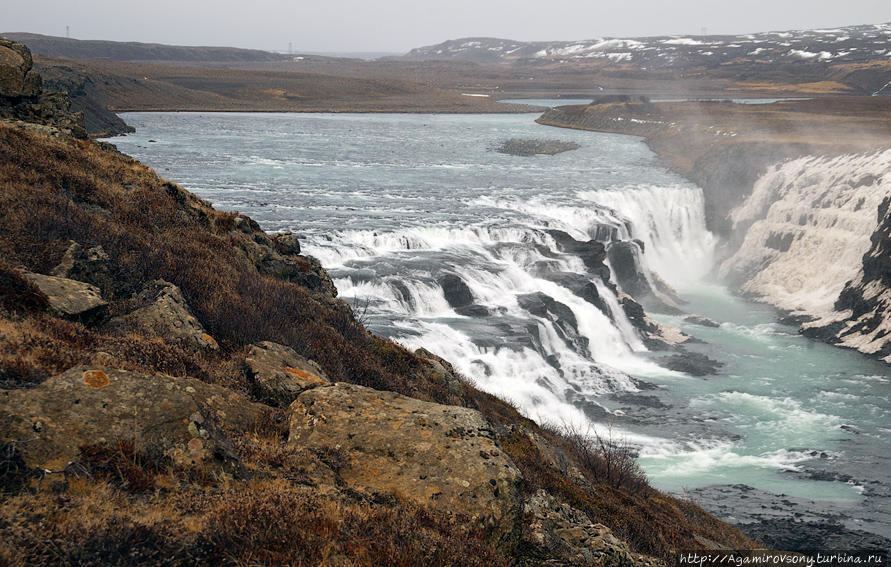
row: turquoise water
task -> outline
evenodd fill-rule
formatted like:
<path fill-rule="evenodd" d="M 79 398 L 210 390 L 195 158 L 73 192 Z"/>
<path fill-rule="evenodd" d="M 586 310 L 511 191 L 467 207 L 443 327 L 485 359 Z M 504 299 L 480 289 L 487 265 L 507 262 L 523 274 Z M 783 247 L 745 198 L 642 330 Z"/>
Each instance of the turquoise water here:
<path fill-rule="evenodd" d="M 377 333 L 445 355 L 480 386 L 518 402 L 529 416 L 558 423 L 592 419 L 640 448 L 640 462 L 655 486 L 676 492 L 718 485 L 748 485 L 773 496 L 806 499 L 804 504 L 854 518 L 862 528 L 891 537 L 889 480 L 891 409 L 888 367 L 855 353 L 817 343 L 780 324 L 771 309 L 736 298 L 721 286 L 700 281 L 710 264 L 714 238 L 704 230 L 699 189 L 666 170 L 638 138 L 536 126 L 532 115 L 392 115 L 192 113 L 128 113 L 124 117 L 138 132 L 110 142 L 222 208 L 248 214 L 268 230 L 295 230 L 306 252 L 322 259 L 346 301 L 369 305 L 368 326 Z M 603 225 L 646 241 L 646 260 L 681 291 L 687 310 L 719 321 L 718 329 L 692 325 L 675 316 L 655 316 L 704 341 L 690 348 L 726 364 L 719 375 L 699 378 L 661 370 L 621 324 L 611 321 L 566 289 L 565 276 L 585 275 L 581 261 L 557 249 L 547 230 L 560 229 L 583 241 Z M 579 143 L 582 148 L 554 156 L 523 158 L 493 152 L 499 141 L 513 137 L 555 138 Z M 582 340 L 571 340 L 553 321 L 524 312 L 520 298 L 543 292 L 573 310 Z M 485 316 L 457 313 L 444 299 L 437 279 L 447 272 L 465 280 Z"/>

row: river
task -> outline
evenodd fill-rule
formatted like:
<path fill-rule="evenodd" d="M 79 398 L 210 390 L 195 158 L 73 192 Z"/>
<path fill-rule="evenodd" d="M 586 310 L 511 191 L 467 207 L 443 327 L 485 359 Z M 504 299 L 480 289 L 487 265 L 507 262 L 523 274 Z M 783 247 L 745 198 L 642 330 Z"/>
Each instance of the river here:
<path fill-rule="evenodd" d="M 446 358 L 480 387 L 514 401 L 531 418 L 581 428 L 593 427 L 639 448 L 641 463 L 654 487 L 689 496 L 730 520 L 745 522 L 771 516 L 834 521 L 891 538 L 891 409 L 888 367 L 863 356 L 815 342 L 780 324 L 771 308 L 741 300 L 710 279 L 717 239 L 705 229 L 702 190 L 667 170 L 637 137 L 539 127 L 530 115 L 129 113 L 122 115 L 138 132 L 108 141 L 221 208 L 247 214 L 268 231 L 292 230 L 299 234 L 304 252 L 319 258 L 332 275 L 343 299 L 352 304 L 370 330 L 411 347 L 422 346 Z M 696 378 L 661 368 L 640 341 L 609 289 L 598 285 L 612 318 L 575 293 L 568 282 L 591 277 L 580 258 L 561 252 L 550 231 L 561 230 L 582 241 L 604 233 L 643 240 L 645 262 L 686 299 L 685 310 L 716 320 L 715 329 L 688 323 L 676 315 L 654 315 L 662 323 L 676 325 L 702 342 L 689 347 L 725 364 L 717 375 Z M 580 149 L 551 156 L 519 157 L 493 152 L 500 141 L 516 137 L 551 138 L 579 143 Z M 446 275 L 465 281 L 474 299 L 472 308 L 455 310 L 446 299 L 440 285 Z M 554 300 L 571 311 L 572 326 L 539 309 L 542 301 Z"/>

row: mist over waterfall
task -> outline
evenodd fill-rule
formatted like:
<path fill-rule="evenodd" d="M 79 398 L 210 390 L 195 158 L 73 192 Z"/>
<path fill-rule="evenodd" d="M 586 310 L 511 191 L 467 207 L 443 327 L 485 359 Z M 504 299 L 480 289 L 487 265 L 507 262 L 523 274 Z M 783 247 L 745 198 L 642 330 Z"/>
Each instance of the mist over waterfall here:
<path fill-rule="evenodd" d="M 720 275 L 741 284 L 741 290 L 787 311 L 816 318 L 829 316 L 843 286 L 860 271 L 862 258 L 870 246 L 870 238 L 878 223 L 877 213 L 880 203 L 891 194 L 891 150 L 877 153 L 839 156 L 834 158 L 806 157 L 776 165 L 758 180 L 749 198 L 731 213 L 734 229 L 744 237 L 738 251 L 720 266 Z"/>

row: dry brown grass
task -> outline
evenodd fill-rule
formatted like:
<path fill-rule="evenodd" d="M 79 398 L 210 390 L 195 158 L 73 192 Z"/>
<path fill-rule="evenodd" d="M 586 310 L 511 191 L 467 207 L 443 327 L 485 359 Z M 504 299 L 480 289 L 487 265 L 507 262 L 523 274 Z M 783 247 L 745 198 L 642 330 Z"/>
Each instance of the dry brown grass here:
<path fill-rule="evenodd" d="M 597 439 L 585 439 L 575 432 L 562 432 L 552 429 L 539 431 L 552 445 L 564 451 L 579 468 L 588 483 L 578 483 L 553 467 L 541 453 L 531 438 L 516 428 L 502 440 L 502 447 L 523 473 L 522 489 L 529 495 L 542 488 L 561 500 L 586 513 L 591 520 L 608 526 L 635 551 L 670 560 L 674 551 L 685 549 L 701 549 L 702 545 L 695 536 L 704 537 L 734 549 L 754 548 L 756 544 L 737 529 L 707 513 L 697 506 L 666 495 L 648 486 L 630 454 L 617 445 L 613 452 L 601 450 Z M 623 472 L 617 474 L 608 470 L 610 465 Z"/>
<path fill-rule="evenodd" d="M 80 479 L 71 481 L 63 495 L 46 492 L 11 497 L 0 504 L 0 533 L 5 546 L 0 551 L 0 559 L 10 565 L 52 566 L 63 565 L 133 565 L 320 566 L 436 566 L 498 567 L 509 562 L 480 531 L 466 527 L 461 518 L 454 518 L 393 500 L 389 505 L 373 505 L 358 499 L 330 499 L 281 481 L 240 484 L 222 488 L 186 488 L 163 497 L 159 494 L 129 495 L 104 482 Z"/>

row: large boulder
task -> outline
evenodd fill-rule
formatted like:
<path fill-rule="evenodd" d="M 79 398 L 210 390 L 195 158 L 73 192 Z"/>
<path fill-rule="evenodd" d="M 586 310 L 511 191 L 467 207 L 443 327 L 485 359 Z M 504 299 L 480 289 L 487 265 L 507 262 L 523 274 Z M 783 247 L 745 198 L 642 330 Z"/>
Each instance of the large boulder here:
<path fill-rule="evenodd" d="M 448 512 L 466 516 L 491 530 L 494 537 L 513 539 L 520 519 L 521 507 L 518 489 L 519 471 L 497 444 L 490 424 L 475 410 L 426 402 L 396 394 L 339 382 L 335 386 L 312 389 L 301 394 L 290 407 L 290 444 L 319 451 L 337 451 L 343 456 L 339 473 L 346 485 L 354 488 L 391 494 Z"/>
<path fill-rule="evenodd" d="M 6 40 L 0 39 L 0 96 L 15 98 L 25 96 L 26 86 L 26 78 L 31 68 L 31 59 L 30 52 L 20 44 Z"/>
<path fill-rule="evenodd" d="M 459 276 L 452 274 L 447 274 L 439 278 L 438 282 L 442 289 L 445 298 L 451 307 L 458 309 L 470 306 L 473 302 L 473 295 L 470 289 L 467 285 Z"/>
<path fill-rule="evenodd" d="M 31 389 L 0 391 L 0 435 L 4 441 L 16 441 L 27 465 L 34 468 L 60 470 L 79 458 L 81 446 L 112 445 L 120 441 L 132 442 L 139 452 L 166 456 L 178 465 L 234 474 L 240 473 L 240 465 L 224 433 L 228 429 L 243 430 L 255 422 L 264 410 L 262 405 L 251 403 L 243 396 L 227 389 L 190 378 L 140 374 L 122 370 L 80 366 L 53 377 Z"/>
<path fill-rule="evenodd" d="M 128 314 L 112 318 L 107 324 L 107 332 L 118 335 L 137 334 L 159 337 L 166 340 L 182 342 L 195 348 L 216 350 L 219 346 L 213 337 L 207 333 L 198 320 L 192 315 L 180 290 L 177 286 L 163 280 L 156 280 L 145 287 L 133 300 L 139 307 Z"/>
<path fill-rule="evenodd" d="M 268 341 L 249 346 L 245 364 L 248 374 L 255 383 L 263 398 L 285 405 L 293 401 L 301 392 L 316 387 L 330 384 L 329 379 L 318 364 L 301 356 L 289 347 Z"/>
<path fill-rule="evenodd" d="M 101 320 L 106 314 L 108 305 L 102 298 L 98 288 L 90 284 L 70 279 L 33 273 L 24 273 L 25 278 L 39 289 L 47 298 L 49 307 L 52 313 L 60 317 L 88 324 L 92 324 Z"/>

